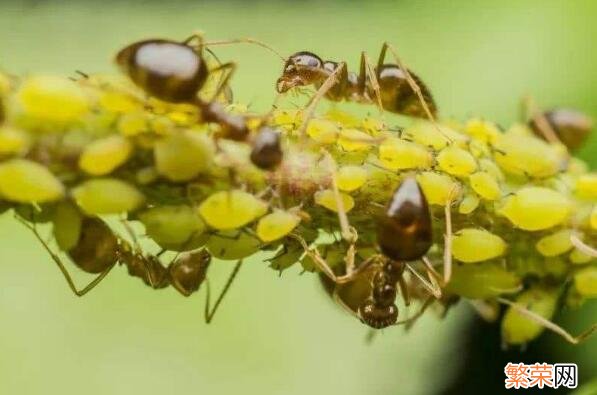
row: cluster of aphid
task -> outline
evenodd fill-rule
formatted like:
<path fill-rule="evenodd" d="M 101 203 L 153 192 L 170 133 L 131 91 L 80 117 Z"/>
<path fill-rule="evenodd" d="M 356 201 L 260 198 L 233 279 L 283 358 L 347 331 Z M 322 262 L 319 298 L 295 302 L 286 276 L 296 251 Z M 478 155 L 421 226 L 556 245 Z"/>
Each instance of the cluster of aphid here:
<path fill-rule="evenodd" d="M 578 112 L 558 110 L 542 114 L 530 107 L 529 119 L 503 130 L 494 123 L 480 119 L 436 122 L 437 108 L 427 87 L 401 63 L 390 46 L 385 44 L 376 67 L 362 53 L 360 75 L 348 72 L 345 63 L 323 61 L 314 54 L 302 51 L 288 58 L 276 86 L 279 93 L 311 84 L 318 88 L 306 109 L 281 110 L 278 106 L 266 114 L 252 114 L 239 104 L 230 104 L 229 80 L 235 63 L 209 65 L 205 52 L 208 46 L 227 42 L 206 43 L 196 36 L 186 41 L 148 40 L 128 46 L 116 56 L 123 76 L 85 75 L 73 79 L 43 75 L 19 79 L 1 75 L 0 203 L 33 231 L 51 255 L 76 295 L 82 296 L 99 283 L 117 264 L 126 265 L 129 274 L 155 289 L 171 286 L 187 297 L 207 282 L 205 318 L 209 322 L 245 258 L 259 252 L 272 268 L 280 272 L 296 264 L 318 274 L 327 292 L 348 312 L 374 329 L 414 322 L 431 304 L 446 310 L 461 297 L 469 301 L 488 319 L 498 319 L 501 305 L 508 305 L 501 322 L 505 341 L 514 345 L 533 340 L 545 327 L 576 343 L 596 327 L 575 338 L 549 320 L 561 306 L 572 306 L 597 296 L 596 246 L 597 242 L 597 175 L 569 153 L 590 133 L 591 121 Z M 322 98 L 376 104 L 383 115 L 361 119 L 335 109 L 316 117 L 314 108 Z M 214 308 L 210 308 L 207 271 L 212 258 L 238 261 Z M 65 255 L 79 269 L 98 276 L 80 290 L 70 277 Z M 146 236 L 162 248 L 158 254 L 144 252 L 136 241 L 140 222 Z M 389 127 L 384 111 L 406 115 L 415 120 L 405 127 Z M 405 306 L 417 300 L 418 310 L 408 318 L 398 312 L 397 293 Z M 36 224 L 51 222 L 55 247 L 40 235 Z M 105 220 L 117 216 L 131 237 L 121 237 Z M 387 50 L 395 54 L 395 64 L 383 63 Z"/>

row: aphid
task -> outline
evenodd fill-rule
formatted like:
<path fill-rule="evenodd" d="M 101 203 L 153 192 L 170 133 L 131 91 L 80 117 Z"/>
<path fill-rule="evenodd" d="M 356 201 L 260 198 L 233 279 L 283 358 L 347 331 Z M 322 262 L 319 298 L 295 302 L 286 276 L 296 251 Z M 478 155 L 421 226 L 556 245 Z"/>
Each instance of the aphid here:
<path fill-rule="evenodd" d="M 277 54 L 277 52 L 265 44 L 251 39 L 232 40 L 224 42 L 204 43 L 201 36 L 195 35 L 182 42 L 162 39 L 145 40 L 131 44 L 120 51 L 116 57 L 116 62 L 134 83 L 151 95 L 167 102 L 178 103 L 191 103 L 197 107 L 204 122 L 211 122 L 219 124 L 221 128 L 219 135 L 224 138 L 240 141 L 247 141 L 250 132 L 246 116 L 229 113 L 215 100 L 227 86 L 236 69 L 234 61 L 225 63 L 209 71 L 203 55 L 203 49 L 209 45 L 242 42 L 253 43 L 264 47 Z M 277 137 L 271 129 L 261 126 L 253 142 L 253 150 L 257 152 L 263 151 L 264 145 L 268 145 L 267 153 L 256 153 L 250 157 L 258 167 L 271 170 L 281 161 L 282 154 Z M 203 100 L 197 95 L 205 83 L 209 74 L 217 71 L 228 72 L 222 79 L 211 100 Z M 196 39 L 200 42 L 192 47 L 191 42 Z"/>
<path fill-rule="evenodd" d="M 331 87 L 325 93 L 325 98 L 334 101 L 340 101 L 344 100 L 372 104 L 376 102 L 382 109 L 395 113 L 422 118 L 428 117 L 433 119 L 437 113 L 437 108 L 430 91 L 420 78 L 405 68 L 397 57 L 396 64 L 383 63 L 388 49 L 395 55 L 395 52 L 388 43 L 383 43 L 377 65 L 374 69 L 365 51 L 361 53 L 360 70 L 359 74 L 348 71 L 344 62 L 324 61 L 314 53 L 303 51 L 295 53 L 288 58 L 284 66 L 282 74 L 276 84 L 276 88 L 279 93 L 283 93 L 293 88 L 310 85 L 321 88 L 330 76 L 336 79 Z"/>
<path fill-rule="evenodd" d="M 581 112 L 570 109 L 558 108 L 550 110 L 530 119 L 528 124 L 536 135 L 549 141 L 546 135 L 545 127 L 542 123 L 542 119 L 545 121 L 559 140 L 572 151 L 574 151 L 580 148 L 592 132 L 593 122 L 591 118 Z"/>

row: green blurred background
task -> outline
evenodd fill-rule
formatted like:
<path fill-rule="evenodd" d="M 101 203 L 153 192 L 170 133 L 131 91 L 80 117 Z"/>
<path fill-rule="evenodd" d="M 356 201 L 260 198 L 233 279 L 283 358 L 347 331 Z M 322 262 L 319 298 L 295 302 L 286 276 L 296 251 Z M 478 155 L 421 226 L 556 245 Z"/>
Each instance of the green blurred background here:
<path fill-rule="evenodd" d="M 366 329 L 326 300 L 314 276 L 298 276 L 298 269 L 285 272 L 281 279 L 257 259 L 246 264 L 212 325 L 206 326 L 202 320 L 203 293 L 185 300 L 173 291 L 150 291 L 119 268 L 84 300 L 73 297 L 54 265 L 30 234 L 8 215 L 0 216 L 0 394 L 129 394 L 133 393 L 270 394 L 438 394 L 462 373 L 483 370 L 483 365 L 462 366 L 468 332 L 477 328 L 470 308 L 463 303 L 442 321 L 430 314 L 407 335 L 401 329 L 384 331 L 371 345 L 365 344 Z M 575 107 L 597 117 L 597 56 L 595 52 L 597 1 L 532 1 L 506 0 L 489 2 L 469 1 L 292 1 L 149 1 L 17 2 L 3 0 L 0 4 L 0 69 L 14 73 L 55 72 L 72 75 L 74 70 L 89 72 L 114 71 L 110 58 L 117 49 L 137 39 L 152 37 L 186 38 L 193 30 L 203 30 L 210 39 L 252 36 L 269 43 L 285 54 L 307 49 L 330 59 L 344 59 L 355 69 L 362 49 L 375 58 L 384 40 L 394 43 L 405 61 L 430 85 L 445 117 L 485 116 L 506 125 L 517 118 L 521 95 L 531 93 L 542 106 L 562 105 Z M 232 84 L 237 99 L 264 110 L 274 97 L 274 82 L 282 66 L 279 59 L 257 47 L 242 45 L 216 49 L 222 60 L 235 59 L 241 66 Z M 531 347 L 540 362 L 577 361 L 581 367 L 581 384 L 597 376 L 597 339 L 574 348 L 550 334 Z M 577 331 L 597 317 L 596 304 L 561 317 L 563 324 Z M 502 364 L 481 389 L 486 393 L 503 393 Z M 217 287 L 223 282 L 232 264 L 222 263 L 212 268 L 211 275 Z M 595 135 L 580 155 L 597 167 L 597 139 Z M 494 338 L 482 347 L 498 355 L 499 342 Z"/>

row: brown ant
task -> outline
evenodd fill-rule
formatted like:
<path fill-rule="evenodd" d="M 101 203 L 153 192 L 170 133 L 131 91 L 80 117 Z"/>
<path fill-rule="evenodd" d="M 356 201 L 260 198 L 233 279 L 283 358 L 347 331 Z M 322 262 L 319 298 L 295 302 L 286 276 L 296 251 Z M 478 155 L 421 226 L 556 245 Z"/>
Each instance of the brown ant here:
<path fill-rule="evenodd" d="M 236 69 L 236 62 L 226 62 L 209 71 L 203 55 L 203 49 L 210 45 L 215 45 L 246 42 L 261 46 L 284 58 L 268 45 L 252 39 L 242 39 L 205 43 L 200 35 L 196 34 L 181 42 L 163 39 L 152 39 L 136 42 L 119 51 L 116 57 L 116 62 L 135 84 L 152 96 L 164 101 L 174 103 L 190 103 L 197 107 L 204 122 L 212 122 L 220 125 L 220 137 L 240 141 L 248 141 L 250 132 L 246 117 L 227 113 L 223 106 L 215 100 L 227 86 Z M 279 140 L 270 129 L 261 126 L 253 142 L 254 152 L 251 157 L 258 159 L 253 162 L 260 168 L 269 170 L 278 165 L 282 158 L 282 153 Z M 220 82 L 211 100 L 205 101 L 198 97 L 198 93 L 204 86 L 209 74 L 218 71 L 227 72 Z M 263 151 L 263 145 L 267 145 L 268 158 L 259 161 L 259 151 Z M 192 45 L 193 40 L 198 40 L 198 45 Z"/>
<path fill-rule="evenodd" d="M 118 263 L 127 267 L 129 275 L 139 278 L 148 286 L 154 289 L 162 289 L 172 285 L 180 294 L 187 297 L 198 291 L 203 282 L 207 282 L 206 301 L 204 315 L 206 323 L 210 323 L 240 268 L 242 260 L 238 261 L 214 306 L 210 308 L 210 292 L 209 281 L 206 276 L 212 257 L 206 249 L 185 252 L 178 255 L 165 267 L 156 255 L 142 253 L 139 246 L 135 248 L 126 240 L 116 235 L 104 221 L 96 217 L 84 217 L 81 226 L 81 232 L 76 244 L 70 249 L 66 253 L 74 264 L 83 272 L 99 275 L 82 289 L 78 289 L 66 267 L 60 258 L 49 246 L 39 233 L 32 218 L 31 222 L 17 215 L 17 219 L 30 229 L 49 254 L 59 268 L 73 293 L 77 296 L 82 297 L 100 283 L 114 267 Z M 131 234 L 136 245 L 136 238 Z M 128 227 L 127 231 L 132 232 Z"/>
<path fill-rule="evenodd" d="M 390 44 L 386 42 L 382 46 L 377 65 L 374 69 L 365 51 L 361 53 L 360 68 L 359 74 L 348 72 L 345 62 L 323 61 L 320 57 L 313 53 L 305 51 L 298 52 L 288 58 L 285 64 L 281 77 L 277 80 L 276 89 L 280 94 L 294 88 L 309 85 L 315 85 L 318 89 L 318 94 L 313 99 L 312 104 L 322 96 L 333 101 L 340 101 L 344 100 L 372 104 L 375 100 L 380 110 L 386 110 L 395 113 L 421 118 L 428 117 L 433 123 L 437 114 L 437 107 L 430 91 L 420 78 L 406 68 L 398 57 L 396 52 Z M 396 60 L 395 64 L 384 63 L 388 49 Z"/>

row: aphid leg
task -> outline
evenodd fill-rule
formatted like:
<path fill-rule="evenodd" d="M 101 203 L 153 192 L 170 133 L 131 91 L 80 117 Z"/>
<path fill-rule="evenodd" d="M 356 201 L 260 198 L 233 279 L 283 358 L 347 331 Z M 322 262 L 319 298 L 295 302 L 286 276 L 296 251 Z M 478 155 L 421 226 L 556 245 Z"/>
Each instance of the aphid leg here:
<path fill-rule="evenodd" d="M 453 234 L 452 230 L 451 207 L 451 199 L 449 199 L 444 208 L 445 220 L 444 248 L 443 261 L 443 266 L 444 270 L 443 277 L 443 286 L 447 285 L 450 281 L 452 274 L 452 242 Z"/>
<path fill-rule="evenodd" d="M 551 126 L 541 111 L 539 111 L 533 99 L 530 95 L 526 95 L 522 100 L 522 107 L 525 109 L 521 112 L 527 117 L 529 117 L 534 121 L 545 140 L 551 143 L 556 143 L 563 144 L 557 135 L 557 134 Z M 523 122 L 527 122 L 526 118 Z"/>
<path fill-rule="evenodd" d="M 524 306 L 520 304 L 504 298 L 497 298 L 497 301 L 501 303 L 509 306 L 516 310 L 516 311 L 549 330 L 559 335 L 572 344 L 577 344 L 585 340 L 593 334 L 597 329 L 597 323 L 594 324 L 588 329 L 577 336 L 573 336 L 567 331 L 565 329 L 541 316 L 536 313 L 529 310 Z"/>
<path fill-rule="evenodd" d="M 241 258 L 236 264 L 227 281 L 219 296 L 214 305 L 212 309 L 210 306 L 210 284 L 208 279 L 206 277 L 206 299 L 204 313 L 205 322 L 208 324 L 212 321 L 214 316 L 224 297 L 225 296 L 239 271 L 243 261 Z"/>
<path fill-rule="evenodd" d="M 36 226 L 29 223 L 25 220 L 17 216 L 15 216 L 20 222 L 32 231 L 35 236 L 56 264 L 63 275 L 70 289 L 76 296 L 81 297 L 89 292 L 103 280 L 116 264 L 116 261 L 105 270 L 97 276 L 81 290 L 77 289 L 73 279 L 58 255 L 54 253 L 47 243 L 43 239 L 37 230 Z"/>
<path fill-rule="evenodd" d="M 418 84 L 413 78 L 405 65 L 399 57 L 395 48 L 389 42 L 384 42 L 378 61 L 378 70 L 383 66 L 387 50 L 390 51 L 400 69 L 404 74 L 408 84 L 417 96 L 425 112 L 429 119 L 438 131 L 450 142 L 452 142 L 451 138 L 444 133 L 438 125 L 435 118 L 423 96 L 421 89 Z"/>
<path fill-rule="evenodd" d="M 368 76 L 372 88 L 375 94 L 375 100 L 381 115 L 383 118 L 384 110 L 382 103 L 380 87 L 375 68 L 373 67 L 371 62 L 365 51 L 361 52 L 360 69 L 359 79 L 358 81 L 360 93 L 364 96 L 366 88 L 366 81 Z"/>
<path fill-rule="evenodd" d="M 319 102 L 338 80 L 338 76 L 346 66 L 346 62 L 341 62 L 338 66 L 327 78 L 319 88 L 316 93 L 312 98 L 311 101 L 305 110 L 302 122 L 300 127 L 297 132 L 300 137 L 304 140 L 306 137 L 306 131 L 308 123 L 313 116 L 316 108 Z"/>
<path fill-rule="evenodd" d="M 591 257 L 597 257 L 597 249 L 594 248 L 584 243 L 577 234 L 573 233 L 570 237 L 570 240 L 573 245 L 580 251 L 585 254 Z"/>
<path fill-rule="evenodd" d="M 435 298 L 440 299 L 442 295 L 441 289 L 437 283 L 433 279 L 431 283 L 429 282 L 418 273 L 408 262 L 405 266 L 417 280 L 419 280 L 423 285 Z"/>
<path fill-rule="evenodd" d="M 295 238 L 301 245 L 305 251 L 305 252 L 325 275 L 336 284 L 347 284 L 355 279 L 370 266 L 375 262 L 375 257 L 368 258 L 368 259 L 361 263 L 361 265 L 351 272 L 341 276 L 337 276 L 325 260 L 321 256 L 316 247 L 309 247 L 305 240 L 299 235 L 295 234 L 291 234 L 291 237 Z"/>

